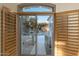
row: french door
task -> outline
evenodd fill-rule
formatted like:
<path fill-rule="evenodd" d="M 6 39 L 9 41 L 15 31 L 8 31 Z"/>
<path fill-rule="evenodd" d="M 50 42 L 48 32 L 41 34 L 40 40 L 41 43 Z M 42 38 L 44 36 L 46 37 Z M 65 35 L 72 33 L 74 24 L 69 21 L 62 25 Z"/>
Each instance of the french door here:
<path fill-rule="evenodd" d="M 20 19 L 19 24 L 20 29 L 19 27 L 20 31 L 20 45 L 21 43 L 20 47 L 21 51 L 20 49 L 21 55 L 53 55 L 54 53 L 53 48 L 54 50 L 54 44 L 53 46 L 54 42 L 53 44 L 54 40 L 54 36 L 53 38 L 54 34 L 54 16 L 46 14 L 48 15 L 44 14 L 46 15 L 43 15 L 41 13 L 41 16 L 38 12 L 38 14 L 34 14 L 30 15 L 26 14 L 28 15 L 19 15 L 19 21 Z"/>

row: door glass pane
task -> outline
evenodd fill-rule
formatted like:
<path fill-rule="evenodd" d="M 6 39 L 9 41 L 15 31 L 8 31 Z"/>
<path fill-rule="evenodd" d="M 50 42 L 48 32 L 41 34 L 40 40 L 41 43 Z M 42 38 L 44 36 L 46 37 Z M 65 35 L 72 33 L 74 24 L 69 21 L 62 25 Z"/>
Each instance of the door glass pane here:
<path fill-rule="evenodd" d="M 53 17 L 48 15 L 43 16 L 45 15 L 37 15 L 37 31 L 38 29 L 37 38 L 37 55 L 51 55 L 51 51 L 52 52 L 51 50 L 51 46 L 52 42 L 51 44 L 52 40 L 53 28 Z"/>
<path fill-rule="evenodd" d="M 23 10 L 21 11 L 26 12 L 52 12 L 52 8 L 45 7 L 41 6 L 32 6 L 30 7 L 29 7 L 25 8 L 27 7 L 23 8 Z"/>
<path fill-rule="evenodd" d="M 34 16 L 20 16 L 20 21 L 21 35 L 21 55 L 51 55 L 51 51 L 52 53 L 51 48 L 52 47 L 51 44 L 53 43 L 51 43 L 53 40 L 52 41 L 53 37 L 53 17 L 49 15 L 38 15 Z"/>
<path fill-rule="evenodd" d="M 36 34 L 36 24 L 37 24 L 36 20 L 36 16 L 20 16 L 20 21 L 21 35 L 21 55 L 35 55 L 35 54 L 36 49 L 35 51 L 36 44 L 35 46 Z"/>

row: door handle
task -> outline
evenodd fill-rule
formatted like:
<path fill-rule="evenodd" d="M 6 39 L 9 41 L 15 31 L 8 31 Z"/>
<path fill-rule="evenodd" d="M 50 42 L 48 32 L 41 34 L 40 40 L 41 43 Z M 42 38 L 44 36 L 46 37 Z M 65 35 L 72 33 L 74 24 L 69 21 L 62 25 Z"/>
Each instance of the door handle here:
<path fill-rule="evenodd" d="M 24 46 L 24 41 L 23 44 Z"/>

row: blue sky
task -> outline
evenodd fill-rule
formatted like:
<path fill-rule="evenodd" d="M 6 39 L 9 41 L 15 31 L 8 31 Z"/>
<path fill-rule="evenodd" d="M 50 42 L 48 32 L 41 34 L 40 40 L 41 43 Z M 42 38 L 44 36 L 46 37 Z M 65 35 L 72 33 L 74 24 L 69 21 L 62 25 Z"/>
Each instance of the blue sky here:
<path fill-rule="evenodd" d="M 46 22 L 49 16 L 37 16 L 37 17 L 38 20 L 36 21 L 41 22 Z"/>
<path fill-rule="evenodd" d="M 43 8 L 35 7 L 31 8 L 33 7 L 29 8 L 24 8 L 23 11 L 30 12 L 52 12 L 52 10 L 47 8 L 41 7 Z"/>
<path fill-rule="evenodd" d="M 32 8 L 24 8 L 23 11 L 26 12 L 51 12 L 51 10 L 47 8 L 42 7 L 44 8 L 34 7 Z M 42 16 L 37 15 L 37 21 L 40 22 L 46 22 L 49 16 L 45 15 L 47 16 L 41 15 Z"/>

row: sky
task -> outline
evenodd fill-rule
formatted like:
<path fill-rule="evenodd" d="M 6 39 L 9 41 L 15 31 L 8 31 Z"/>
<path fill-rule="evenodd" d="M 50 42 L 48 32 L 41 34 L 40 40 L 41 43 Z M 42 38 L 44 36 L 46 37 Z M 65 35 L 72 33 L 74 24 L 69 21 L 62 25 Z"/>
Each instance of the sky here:
<path fill-rule="evenodd" d="M 52 12 L 52 10 L 44 7 L 34 7 L 32 8 L 24 8 L 23 11 L 28 12 Z M 42 16 L 37 15 L 37 22 L 41 23 L 42 22 L 47 22 L 47 20 L 49 16 L 50 15 L 40 15 Z"/>
<path fill-rule="evenodd" d="M 30 8 L 24 8 L 23 11 L 30 12 L 52 12 L 52 10 L 44 7 L 32 7 Z"/>

